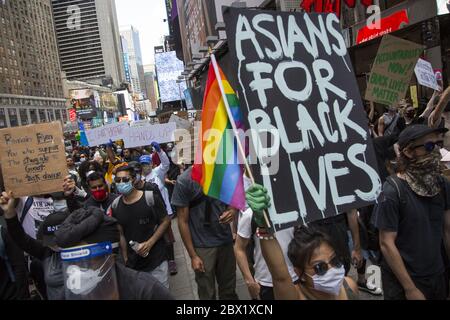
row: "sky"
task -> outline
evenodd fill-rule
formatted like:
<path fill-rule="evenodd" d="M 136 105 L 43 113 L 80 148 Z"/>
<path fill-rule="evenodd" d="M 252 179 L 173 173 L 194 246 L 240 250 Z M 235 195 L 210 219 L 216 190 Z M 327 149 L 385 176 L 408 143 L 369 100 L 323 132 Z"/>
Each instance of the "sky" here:
<path fill-rule="evenodd" d="M 144 65 L 149 64 L 154 64 L 154 47 L 162 44 L 162 38 L 164 35 L 168 35 L 168 24 L 162 20 L 167 19 L 166 9 L 164 0 L 115 0 L 119 26 L 132 25 L 139 30 L 143 63 Z"/>

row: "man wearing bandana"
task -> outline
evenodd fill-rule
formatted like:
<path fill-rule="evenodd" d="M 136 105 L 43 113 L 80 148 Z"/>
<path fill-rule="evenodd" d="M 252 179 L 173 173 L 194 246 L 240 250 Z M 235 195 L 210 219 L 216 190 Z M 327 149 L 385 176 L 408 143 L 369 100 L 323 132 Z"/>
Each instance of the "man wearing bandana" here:
<path fill-rule="evenodd" d="M 450 182 L 441 175 L 440 152 L 443 142 L 443 134 L 449 130 L 442 128 L 435 129 L 422 125 L 411 125 L 400 134 L 398 142 L 400 152 L 398 173 L 388 178 L 383 187 L 384 199 L 376 205 L 372 219 L 375 226 L 379 229 L 380 243 L 383 259 L 381 266 L 384 295 L 385 299 L 390 300 L 406 299 L 411 300 L 428 299 L 432 300 L 445 299 L 448 294 L 447 290 L 448 280 L 445 276 L 445 270 L 450 250 Z"/>

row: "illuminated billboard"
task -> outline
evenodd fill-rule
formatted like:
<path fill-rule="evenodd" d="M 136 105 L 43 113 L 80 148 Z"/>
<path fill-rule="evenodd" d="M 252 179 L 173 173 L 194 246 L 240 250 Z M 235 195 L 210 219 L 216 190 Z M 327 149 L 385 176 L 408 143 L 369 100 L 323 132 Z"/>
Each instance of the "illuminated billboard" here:
<path fill-rule="evenodd" d="M 178 101 L 183 99 L 183 93 L 186 89 L 186 82 L 184 81 L 177 83 L 178 78 L 184 70 L 184 66 L 183 62 L 176 57 L 175 50 L 170 52 L 158 53 L 155 54 L 155 64 L 156 68 L 158 85 L 159 89 L 159 93 L 162 103 L 174 101 Z"/>

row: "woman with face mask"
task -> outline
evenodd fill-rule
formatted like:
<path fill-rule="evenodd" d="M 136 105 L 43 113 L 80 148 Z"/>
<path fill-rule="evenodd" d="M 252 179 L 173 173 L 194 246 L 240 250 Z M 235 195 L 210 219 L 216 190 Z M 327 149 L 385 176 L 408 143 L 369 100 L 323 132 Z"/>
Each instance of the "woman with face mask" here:
<path fill-rule="evenodd" d="M 263 211 L 270 207 L 270 199 L 265 188 L 260 185 L 255 184 L 246 191 L 247 202 L 254 213 L 254 219 L 257 226 L 256 235 L 261 241 L 261 250 L 272 277 L 275 300 L 353 300 L 358 299 L 358 291 L 357 286 L 351 278 L 345 277 L 345 271 L 341 259 L 337 255 L 332 242 L 327 235 L 312 228 L 302 227 L 296 229 L 293 239 L 288 248 L 288 255 L 300 280 L 298 285 L 293 284 L 280 246 L 274 235 L 270 234 L 265 227 Z"/>

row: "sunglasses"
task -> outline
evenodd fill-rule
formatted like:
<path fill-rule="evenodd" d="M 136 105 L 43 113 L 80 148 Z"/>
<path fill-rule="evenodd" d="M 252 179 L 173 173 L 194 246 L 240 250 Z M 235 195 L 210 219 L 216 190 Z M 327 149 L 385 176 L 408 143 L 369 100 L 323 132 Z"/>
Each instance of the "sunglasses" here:
<path fill-rule="evenodd" d="M 115 177 L 114 179 L 115 183 L 123 183 L 121 182 L 127 183 L 131 181 L 131 177 L 125 177 L 119 178 L 121 177 Z"/>
<path fill-rule="evenodd" d="M 322 276 L 325 275 L 330 268 L 330 266 L 333 267 L 340 268 L 343 266 L 343 262 L 342 264 L 341 259 L 336 256 L 335 257 L 331 259 L 328 263 L 323 261 L 319 262 L 314 264 L 312 268 L 318 276 Z"/>
<path fill-rule="evenodd" d="M 444 144 L 444 141 L 440 140 L 435 142 L 431 141 L 427 142 L 423 144 L 411 147 L 413 148 L 411 149 L 416 149 L 422 147 L 428 152 L 432 152 L 435 148 L 437 146 L 440 148 L 442 148 Z"/>

